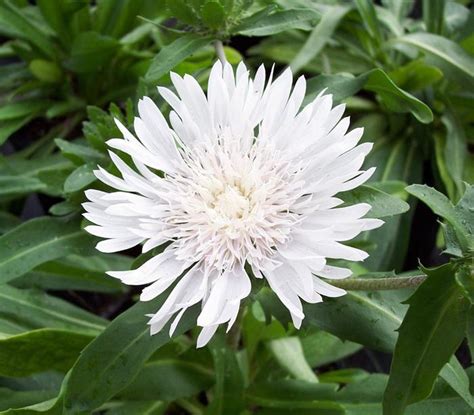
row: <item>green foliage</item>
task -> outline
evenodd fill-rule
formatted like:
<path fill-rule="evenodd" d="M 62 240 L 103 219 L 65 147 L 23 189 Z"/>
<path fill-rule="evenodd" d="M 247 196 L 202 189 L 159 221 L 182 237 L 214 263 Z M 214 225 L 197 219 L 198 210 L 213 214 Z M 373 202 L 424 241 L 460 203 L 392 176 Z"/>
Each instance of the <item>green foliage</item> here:
<path fill-rule="evenodd" d="M 0 414 L 213 415 L 317 415 L 472 415 L 474 408 L 472 392 L 474 372 L 464 357 L 469 350 L 474 357 L 474 173 L 473 164 L 474 53 L 473 14 L 464 1 L 440 0 L 415 2 L 410 0 L 355 1 L 257 0 L 37 0 L 0 0 L 0 144 L 3 150 L 0 159 Z M 362 235 L 349 243 L 368 251 L 371 257 L 356 265 L 337 260 L 329 264 L 353 268 L 352 279 L 333 283 L 375 282 L 373 291 L 349 290 L 344 296 L 304 305 L 303 327 L 296 331 L 286 309 L 262 280 L 255 280 L 254 288 L 230 334 L 221 329 L 209 345 L 196 351 L 196 306 L 185 313 L 172 339 L 168 336 L 169 326 L 150 337 L 147 314 L 155 313 L 168 294 L 150 302 L 137 302 L 137 291 L 106 275 L 106 271 L 132 269 L 155 253 L 102 254 L 94 249 L 95 239 L 83 231 L 84 190 L 104 189 L 93 173 L 98 165 L 115 174 L 106 142 L 121 135 L 114 118 L 132 130 L 139 97 L 151 96 L 166 116 L 171 108 L 156 95 L 156 85 L 170 86 L 169 71 L 192 74 L 204 88 L 216 54 L 215 41 L 223 41 L 225 57 L 233 66 L 243 59 L 253 74 L 261 63 L 274 66 L 274 78 L 287 65 L 307 78 L 306 105 L 326 87 L 336 104 L 345 104 L 353 126 L 366 129 L 362 141 L 375 143 L 365 165 L 378 168 L 368 184 L 338 195 L 346 204 L 369 203 L 372 207 L 366 217 L 384 219 L 385 226 Z M 427 276 L 422 285 L 395 290 L 378 290 L 388 279 Z M 379 362 L 385 363 L 393 355 L 390 375 L 382 374 Z M 445 264 L 437 268 L 416 267 L 418 254 L 423 265 Z M 438 223 L 425 213 L 427 208 L 438 218 Z"/>
<path fill-rule="evenodd" d="M 91 251 L 91 237 L 77 227 L 77 222 L 71 222 L 50 218 L 37 218 L 17 227 L 0 238 L 0 243 L 3 248 L 0 255 L 0 264 L 1 282 L 7 282 L 31 270 L 36 266 L 48 261 L 71 254 L 86 254 Z"/>
<path fill-rule="evenodd" d="M 51 370 L 62 371 L 66 371 L 70 369 L 82 350 L 92 339 L 90 336 L 72 331 L 68 331 L 55 329 L 38 329 L 6 338 L 0 341 L 0 362 L 1 364 L 0 375 L 14 377 L 26 376 L 32 374 Z"/>
<path fill-rule="evenodd" d="M 431 393 L 437 376 L 443 366 L 458 348 L 465 335 L 466 319 L 468 304 L 466 300 L 459 300 L 461 291 L 452 274 L 452 266 L 448 264 L 435 270 L 424 270 L 428 276 L 427 280 L 408 301 L 409 309 L 400 327 L 398 340 L 394 353 L 389 381 L 384 398 L 384 414 L 391 415 L 403 414 L 407 405 L 427 398 Z M 470 397 L 471 404 L 474 408 L 474 400 Z"/>

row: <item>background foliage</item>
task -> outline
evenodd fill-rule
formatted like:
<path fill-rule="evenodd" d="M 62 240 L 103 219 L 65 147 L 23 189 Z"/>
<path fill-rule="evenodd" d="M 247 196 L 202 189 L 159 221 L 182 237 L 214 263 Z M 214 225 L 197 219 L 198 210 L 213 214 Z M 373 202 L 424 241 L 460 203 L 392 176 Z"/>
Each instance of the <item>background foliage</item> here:
<path fill-rule="evenodd" d="M 474 413 L 474 369 L 470 366 L 474 342 L 473 209 L 474 15 L 467 1 L 437 0 L 326 1 L 322 0 L 97 0 L 0 0 L 0 225 L 0 414 L 184 414 L 199 415 L 236 414 L 461 415 Z M 345 102 L 355 125 L 365 127 L 364 139 L 376 144 L 366 163 L 378 168 L 370 184 L 341 196 L 346 202 L 367 201 L 374 206 L 370 215 L 384 219 L 387 224 L 353 242 L 371 252 L 368 261 L 352 266 L 357 279 L 346 297 L 306 306 L 304 327 L 296 332 L 286 312 L 267 287 L 260 287 L 245 305 L 240 328 L 227 337 L 221 333 L 204 349 L 195 350 L 195 308 L 186 314 L 172 340 L 166 330 L 150 338 L 145 314 L 154 312 L 164 300 L 136 304 L 137 292 L 104 275 L 106 270 L 134 268 L 142 260 L 135 249 L 123 255 L 104 255 L 94 250 L 94 238 L 82 231 L 81 207 L 87 187 L 100 187 L 91 171 L 99 164 L 112 171 L 104 142 L 119 135 L 113 117 L 131 126 L 139 97 L 151 95 L 166 113 L 166 105 L 157 97 L 155 85 L 169 85 L 169 71 L 192 74 L 204 85 L 216 55 L 212 43 L 223 39 L 227 59 L 234 65 L 243 58 L 251 68 L 276 62 L 276 73 L 287 65 L 308 78 L 308 101 L 326 87 L 336 102 Z M 380 282 L 397 275 L 428 276 L 420 287 L 395 290 L 361 290 L 369 277 Z"/>

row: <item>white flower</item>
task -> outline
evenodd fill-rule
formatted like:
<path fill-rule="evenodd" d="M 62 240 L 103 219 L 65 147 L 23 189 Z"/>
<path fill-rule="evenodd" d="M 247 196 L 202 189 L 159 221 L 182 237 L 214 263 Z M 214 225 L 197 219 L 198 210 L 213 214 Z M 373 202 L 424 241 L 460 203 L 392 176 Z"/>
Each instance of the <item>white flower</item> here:
<path fill-rule="evenodd" d="M 138 103 L 139 116 L 134 121 L 135 138 L 120 122 L 116 122 L 124 137 L 108 140 L 109 146 L 130 155 L 135 168 L 131 167 L 111 151 L 110 156 L 122 177 L 117 177 L 100 168 L 96 172 L 97 178 L 118 191 L 108 193 L 96 190 L 87 191 L 86 218 L 95 224 L 86 228 L 90 233 L 106 239 L 98 243 L 97 249 L 103 252 L 116 252 L 143 243 L 143 253 L 167 243 L 164 250 L 135 270 L 108 272 L 129 285 L 151 284 L 142 290 L 141 301 L 151 300 L 176 283 L 170 295 L 149 322 L 152 334 L 160 331 L 174 315 L 170 330 L 171 334 L 187 308 L 201 301 L 203 307 L 196 324 L 203 327 L 198 340 L 198 348 L 208 342 L 220 324 L 227 323 L 229 329 L 237 318 L 240 302 L 251 292 L 251 278 L 264 278 L 290 312 L 295 326 L 299 327 L 304 317 L 301 300 L 312 303 L 321 302 L 322 296 L 337 297 L 346 293 L 323 280 L 344 278 L 352 274 L 348 269 L 327 265 L 326 258 L 360 261 L 368 257 L 365 252 L 341 243 L 357 236 L 361 232 L 379 227 L 384 222 L 374 219 L 361 219 L 371 207 L 365 203 L 335 208 L 343 203 L 334 194 L 356 188 L 370 177 L 375 169 L 359 170 L 373 144 L 358 144 L 363 132 L 360 127 L 349 132 L 349 117 L 343 118 L 344 105 L 332 106 L 332 96 L 321 94 L 312 102 L 300 110 L 305 94 L 305 79 L 301 76 L 292 89 L 292 73 L 288 68 L 278 79 L 265 81 L 265 70 L 261 66 L 252 81 L 244 64 L 239 65 L 235 74 L 231 66 L 217 62 L 210 73 L 207 96 L 193 77 L 170 74 L 177 94 L 166 88 L 157 88 L 172 109 L 168 123 L 152 100 L 146 97 Z"/>

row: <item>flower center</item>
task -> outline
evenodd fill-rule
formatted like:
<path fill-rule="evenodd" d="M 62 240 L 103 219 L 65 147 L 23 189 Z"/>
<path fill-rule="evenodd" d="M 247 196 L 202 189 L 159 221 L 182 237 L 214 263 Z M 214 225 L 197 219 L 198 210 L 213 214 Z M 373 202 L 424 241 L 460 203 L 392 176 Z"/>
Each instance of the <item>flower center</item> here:
<path fill-rule="evenodd" d="M 298 177 L 300 165 L 288 163 L 281 154 L 270 145 L 262 144 L 251 144 L 244 146 L 238 141 L 230 139 L 222 139 L 215 143 L 183 150 L 184 164 L 175 175 L 166 177 L 165 181 L 161 186 L 165 190 L 163 194 L 169 214 L 163 217 L 164 228 L 162 232 L 169 239 L 175 241 L 179 258 L 190 262 L 199 262 L 209 269 L 223 270 L 247 262 L 253 266 L 257 266 L 273 256 L 275 246 L 286 241 L 298 217 L 291 207 L 303 196 L 301 181 Z"/>
<path fill-rule="evenodd" d="M 214 209 L 217 213 L 230 219 L 241 219 L 249 214 L 250 208 L 250 202 L 248 198 L 243 195 L 241 190 L 235 186 L 227 185 L 224 190 L 216 196 L 213 206 Z"/>

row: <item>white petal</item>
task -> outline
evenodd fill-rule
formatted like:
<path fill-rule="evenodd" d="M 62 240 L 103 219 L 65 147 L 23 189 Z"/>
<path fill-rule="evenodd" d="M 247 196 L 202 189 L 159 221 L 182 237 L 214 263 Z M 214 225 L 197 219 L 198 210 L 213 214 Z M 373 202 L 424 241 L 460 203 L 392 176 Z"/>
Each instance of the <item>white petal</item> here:
<path fill-rule="evenodd" d="M 197 348 L 201 348 L 205 346 L 210 340 L 214 335 L 218 327 L 218 325 L 213 325 L 211 326 L 207 326 L 203 327 L 198 337 L 197 342 Z"/>

